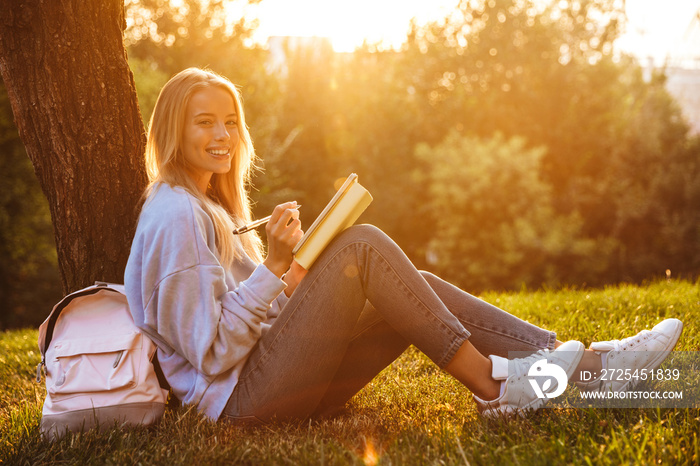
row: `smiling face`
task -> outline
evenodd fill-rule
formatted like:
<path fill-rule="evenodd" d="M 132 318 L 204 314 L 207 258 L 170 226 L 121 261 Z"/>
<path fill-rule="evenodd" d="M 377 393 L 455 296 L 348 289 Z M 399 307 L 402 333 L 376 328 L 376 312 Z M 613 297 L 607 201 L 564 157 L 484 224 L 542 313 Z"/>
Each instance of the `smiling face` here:
<path fill-rule="evenodd" d="M 238 123 L 236 108 L 233 98 L 226 90 L 218 87 L 206 87 L 193 93 L 187 105 L 180 149 L 185 159 L 187 171 L 204 194 L 214 173 L 223 174 L 230 170 L 233 155 L 239 142 Z"/>

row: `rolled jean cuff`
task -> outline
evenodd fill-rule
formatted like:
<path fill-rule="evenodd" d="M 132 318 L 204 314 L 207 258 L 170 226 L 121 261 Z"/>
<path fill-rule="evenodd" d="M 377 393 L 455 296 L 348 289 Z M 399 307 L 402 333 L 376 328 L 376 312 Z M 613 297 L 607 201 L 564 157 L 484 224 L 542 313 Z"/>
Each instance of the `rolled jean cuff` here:
<path fill-rule="evenodd" d="M 451 344 L 443 356 L 439 361 L 433 361 L 443 370 L 452 360 L 459 349 L 470 337 L 470 333 L 465 329 L 462 333 L 455 336 Z"/>

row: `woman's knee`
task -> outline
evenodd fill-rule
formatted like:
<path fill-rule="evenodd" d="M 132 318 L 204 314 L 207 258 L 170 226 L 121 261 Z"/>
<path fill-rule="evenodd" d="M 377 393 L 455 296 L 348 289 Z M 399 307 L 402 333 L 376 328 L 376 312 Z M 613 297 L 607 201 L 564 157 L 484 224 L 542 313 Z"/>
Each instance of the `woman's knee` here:
<path fill-rule="evenodd" d="M 376 254 L 389 261 L 398 260 L 405 257 L 405 255 L 398 245 L 387 235 L 380 229 L 372 225 L 366 224 L 362 224 L 349 227 L 338 235 L 328 247 L 324 253 L 334 256 L 339 251 L 351 250 L 357 252 Z"/>
<path fill-rule="evenodd" d="M 440 281 L 441 281 L 441 279 L 432 273 L 424 270 L 419 270 L 419 272 L 424 279 L 429 283 L 434 283 Z"/>
<path fill-rule="evenodd" d="M 361 242 L 373 245 L 377 245 L 383 242 L 391 240 L 382 230 L 371 224 L 361 224 L 357 225 L 354 225 L 346 229 L 338 236 L 338 240 L 348 243 L 356 243 Z"/>

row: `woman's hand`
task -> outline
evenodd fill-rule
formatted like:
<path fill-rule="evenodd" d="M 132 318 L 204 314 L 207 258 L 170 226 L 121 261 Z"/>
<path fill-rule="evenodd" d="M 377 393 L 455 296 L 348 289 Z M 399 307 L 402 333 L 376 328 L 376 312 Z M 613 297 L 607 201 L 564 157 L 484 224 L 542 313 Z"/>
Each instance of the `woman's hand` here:
<path fill-rule="evenodd" d="M 296 201 L 278 205 L 274 210 L 270 220 L 266 226 L 266 230 L 268 245 L 268 254 L 263 264 L 272 272 L 280 278 L 289 268 L 293 258 L 292 251 L 303 235 Z"/>

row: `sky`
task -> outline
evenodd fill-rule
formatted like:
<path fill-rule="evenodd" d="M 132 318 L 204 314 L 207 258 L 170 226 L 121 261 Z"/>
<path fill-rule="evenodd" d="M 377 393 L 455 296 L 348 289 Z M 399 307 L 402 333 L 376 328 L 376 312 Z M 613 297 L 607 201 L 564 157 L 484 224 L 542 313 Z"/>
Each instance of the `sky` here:
<path fill-rule="evenodd" d="M 457 4 L 458 0 L 264 0 L 252 9 L 259 18 L 258 40 L 268 36 L 316 36 L 329 37 L 337 51 L 350 51 L 367 39 L 372 42 L 382 40 L 391 45 L 398 46 L 404 38 L 411 18 L 415 16 L 420 23 L 440 18 Z M 680 53 L 691 54 L 700 57 L 700 37 L 696 37 L 694 45 L 698 50 L 680 51 L 683 40 L 693 15 L 700 10 L 700 0 L 625 0 L 629 22 L 625 36 L 617 43 L 620 48 L 641 58 L 652 56 L 657 60 Z M 696 35 L 700 35 L 700 20 L 696 25 Z"/>
<path fill-rule="evenodd" d="M 273 0 L 263 0 L 257 7 L 260 23 L 258 33 L 262 37 L 278 35 L 283 36 L 318 36 L 330 38 L 335 51 L 351 51 L 365 39 L 371 42 L 384 41 L 393 46 L 399 46 L 405 37 L 411 18 L 416 17 L 422 22 L 438 19 L 454 8 L 458 1 L 453 0 Z"/>
<path fill-rule="evenodd" d="M 628 23 L 626 35 L 619 40 L 618 46 L 641 58 L 653 57 L 657 62 L 661 61 L 667 56 L 682 58 L 692 56 L 700 59 L 700 18 L 695 22 L 694 31 L 689 29 L 692 18 L 696 14 L 700 14 L 700 0 L 626 0 Z"/>

